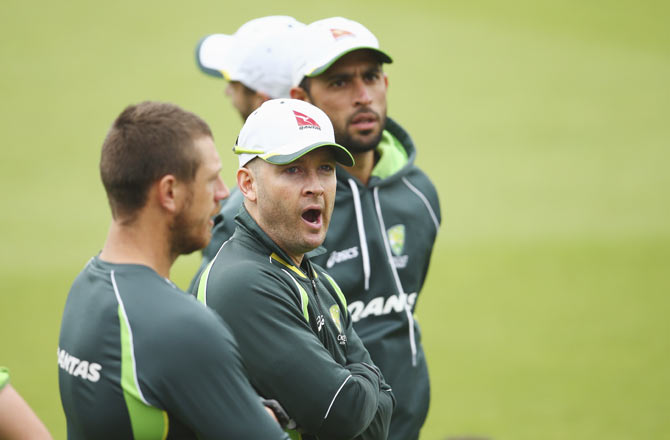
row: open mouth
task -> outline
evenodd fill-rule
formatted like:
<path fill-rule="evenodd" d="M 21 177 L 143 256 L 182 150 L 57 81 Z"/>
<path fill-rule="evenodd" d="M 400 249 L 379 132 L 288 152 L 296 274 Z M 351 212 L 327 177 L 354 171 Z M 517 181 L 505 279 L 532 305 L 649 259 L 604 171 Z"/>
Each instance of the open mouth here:
<path fill-rule="evenodd" d="M 377 127 L 377 123 L 378 119 L 375 113 L 369 112 L 363 112 L 354 116 L 351 120 L 351 126 L 355 128 L 360 131 L 368 131 L 373 130 Z"/>
<path fill-rule="evenodd" d="M 307 222 L 312 224 L 316 224 L 320 223 L 321 211 L 322 210 L 316 209 L 309 209 L 302 213 L 302 218 L 307 221 Z"/>
<path fill-rule="evenodd" d="M 372 113 L 360 113 L 352 119 L 352 123 L 356 124 L 361 123 L 373 123 L 377 120 L 376 116 Z"/>

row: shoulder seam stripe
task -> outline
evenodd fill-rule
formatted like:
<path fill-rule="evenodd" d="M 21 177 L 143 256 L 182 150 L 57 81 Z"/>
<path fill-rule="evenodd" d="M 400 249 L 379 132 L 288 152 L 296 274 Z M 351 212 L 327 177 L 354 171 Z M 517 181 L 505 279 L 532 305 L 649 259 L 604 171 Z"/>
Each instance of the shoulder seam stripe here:
<path fill-rule="evenodd" d="M 340 300 L 344 308 L 344 315 L 345 317 L 348 313 L 348 309 L 347 308 L 348 306 L 346 298 L 341 290 L 339 286 L 332 277 L 325 272 L 323 272 L 323 274 L 330 283 Z"/>
<path fill-rule="evenodd" d="M 114 292 L 124 317 L 125 323 L 127 327 L 129 336 L 130 352 L 131 357 L 132 361 L 133 377 L 134 383 L 140 398 L 141 398 L 142 402 L 148 406 L 152 406 L 147 402 L 140 388 L 137 375 L 135 355 L 134 354 L 134 347 L 132 331 L 128 317 L 122 299 L 121 299 L 117 284 L 115 278 L 114 271 L 113 269 L 110 273 L 111 280 L 113 285 Z"/>
<path fill-rule="evenodd" d="M 402 180 L 411 191 L 413 192 L 422 200 L 430 214 L 435 226 L 436 230 L 439 230 L 439 222 L 429 202 L 425 196 L 414 186 L 410 183 L 406 177 L 402 177 Z"/>
<path fill-rule="evenodd" d="M 207 284 L 210 271 L 216 258 L 216 256 L 206 267 L 204 271 L 202 272 L 201 277 L 199 281 L 197 292 L 197 299 L 203 304 L 207 305 Z"/>
<path fill-rule="evenodd" d="M 308 306 L 309 298 L 306 292 L 289 272 L 282 268 L 281 270 L 287 274 L 295 284 L 299 291 L 301 299 L 301 310 L 305 319 L 309 324 L 309 319 Z"/>

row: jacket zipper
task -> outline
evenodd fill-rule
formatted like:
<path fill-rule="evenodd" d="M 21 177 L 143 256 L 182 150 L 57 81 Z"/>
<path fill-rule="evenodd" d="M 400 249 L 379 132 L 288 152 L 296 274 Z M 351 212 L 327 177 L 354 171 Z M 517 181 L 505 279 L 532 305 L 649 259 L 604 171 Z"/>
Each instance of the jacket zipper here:
<path fill-rule="evenodd" d="M 321 305 L 320 300 L 317 289 L 313 268 L 310 263 L 308 263 L 307 270 L 307 274 L 310 280 L 312 286 L 317 308 L 317 333 L 321 326 L 325 326 L 325 316 Z M 319 317 L 321 320 L 320 322 Z"/>

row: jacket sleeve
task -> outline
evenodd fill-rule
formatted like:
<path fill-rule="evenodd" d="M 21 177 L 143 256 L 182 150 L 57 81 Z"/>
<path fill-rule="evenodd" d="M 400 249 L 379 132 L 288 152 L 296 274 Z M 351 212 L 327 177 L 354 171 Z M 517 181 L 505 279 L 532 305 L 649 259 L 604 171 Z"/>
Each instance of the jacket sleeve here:
<path fill-rule="evenodd" d="M 352 439 L 364 431 L 375 419 L 381 399 L 387 399 L 387 393 L 381 391 L 383 380 L 377 370 L 356 361 L 344 366 L 336 362 L 309 325 L 302 308 L 300 292 L 296 282 L 271 271 L 239 265 L 228 269 L 226 277 L 210 277 L 207 292 L 207 305 L 214 308 L 228 324 L 237 340 L 252 383 L 262 396 L 279 401 L 302 432 L 316 435 L 321 439 Z"/>
<path fill-rule="evenodd" d="M 374 417 L 366 429 L 356 437 L 356 440 L 365 440 L 386 439 L 388 436 L 389 427 L 394 407 L 396 402 L 390 386 L 386 383 L 380 370 L 373 362 L 368 352 L 353 327 L 351 317 L 347 311 L 345 315 L 345 320 L 347 340 L 347 363 L 356 366 L 361 365 L 376 373 L 379 378 L 380 390 L 380 395 L 376 411 Z M 342 304 L 345 311 L 346 309 L 346 304 Z"/>
<path fill-rule="evenodd" d="M 260 397 L 252 387 L 249 381 L 235 341 L 226 325 L 211 311 L 198 304 L 204 313 L 198 315 L 199 319 L 186 322 L 173 322 L 161 329 L 161 337 L 170 340 L 172 344 L 156 344 L 156 352 L 151 354 L 172 360 L 156 367 L 161 369 L 160 381 L 151 386 L 161 397 L 157 405 L 166 409 L 197 433 L 199 439 L 249 438 L 289 440 L 288 436 L 264 409 Z M 168 353 L 159 353 L 166 349 Z"/>

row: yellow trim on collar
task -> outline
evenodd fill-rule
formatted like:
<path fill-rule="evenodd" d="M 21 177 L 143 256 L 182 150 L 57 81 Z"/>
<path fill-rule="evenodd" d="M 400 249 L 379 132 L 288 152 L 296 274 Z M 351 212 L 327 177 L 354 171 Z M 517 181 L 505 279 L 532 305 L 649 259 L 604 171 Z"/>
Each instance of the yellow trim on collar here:
<path fill-rule="evenodd" d="M 308 278 L 300 269 L 293 265 L 287 262 L 275 253 L 274 252 L 270 255 L 271 259 L 274 259 L 292 271 L 300 276 L 301 278 L 308 279 Z"/>

